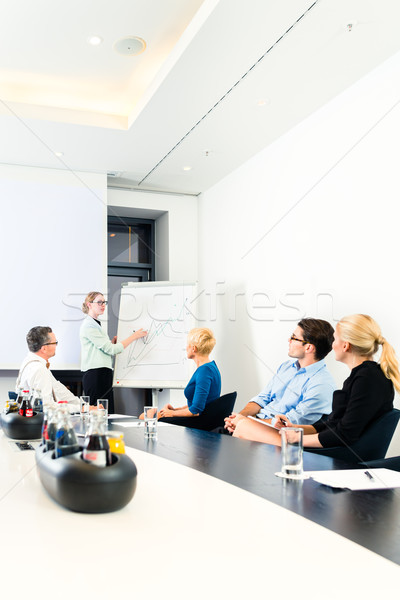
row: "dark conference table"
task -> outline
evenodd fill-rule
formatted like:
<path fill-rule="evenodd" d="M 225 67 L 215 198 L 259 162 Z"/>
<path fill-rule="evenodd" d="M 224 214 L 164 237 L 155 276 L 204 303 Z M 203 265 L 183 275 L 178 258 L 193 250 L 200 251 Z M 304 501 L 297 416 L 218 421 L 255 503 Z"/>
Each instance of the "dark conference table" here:
<path fill-rule="evenodd" d="M 158 427 L 158 441 L 145 440 L 142 427 L 125 428 L 118 423 L 126 423 L 130 420 L 111 418 L 108 430 L 118 430 L 124 433 L 125 443 L 130 447 L 150 453 L 197 470 L 251 492 L 310 520 L 347 538 L 400 565 L 400 489 L 360 491 L 339 490 L 318 483 L 311 479 L 300 481 L 282 479 L 274 475 L 281 467 L 280 448 L 256 442 L 250 442 L 224 435 L 176 426 Z M 304 452 L 304 471 L 311 471 L 350 468 L 343 462 L 320 455 Z"/>

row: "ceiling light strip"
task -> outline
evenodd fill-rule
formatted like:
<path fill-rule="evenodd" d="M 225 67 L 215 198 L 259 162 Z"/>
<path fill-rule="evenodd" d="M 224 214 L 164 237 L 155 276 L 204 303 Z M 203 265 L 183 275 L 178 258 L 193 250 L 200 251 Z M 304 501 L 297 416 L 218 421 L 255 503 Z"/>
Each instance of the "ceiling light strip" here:
<path fill-rule="evenodd" d="M 139 187 L 166 159 L 198 126 L 212 112 L 250 73 L 289 33 L 321 0 L 315 0 L 309 7 L 268 49 L 242 76 L 239 80 L 235 82 L 231 88 L 199 119 L 193 126 L 172 148 L 137 184 Z"/>

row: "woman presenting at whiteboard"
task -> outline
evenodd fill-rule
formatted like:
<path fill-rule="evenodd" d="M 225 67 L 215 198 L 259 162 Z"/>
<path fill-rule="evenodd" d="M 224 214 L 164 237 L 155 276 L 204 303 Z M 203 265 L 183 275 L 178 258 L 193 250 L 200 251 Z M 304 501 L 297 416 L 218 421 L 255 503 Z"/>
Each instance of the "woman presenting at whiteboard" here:
<path fill-rule="evenodd" d="M 80 330 L 81 354 L 81 366 L 84 394 L 89 396 L 91 405 L 95 405 L 98 399 L 109 399 L 109 414 L 114 413 L 114 406 L 112 386 L 113 375 L 112 366 L 112 357 L 120 353 L 135 340 L 146 336 L 147 332 L 140 329 L 121 342 L 117 342 L 116 336 L 111 340 L 103 329 L 99 317 L 104 313 L 107 302 L 101 292 L 89 292 L 82 306 L 82 311 L 87 315 L 82 324 Z"/>
<path fill-rule="evenodd" d="M 159 418 L 192 417 L 197 417 L 203 412 L 207 404 L 220 397 L 221 391 L 221 376 L 215 361 L 211 360 L 209 356 L 215 345 L 216 341 L 211 330 L 206 328 L 196 328 L 189 331 L 186 351 L 187 357 L 195 362 L 197 368 L 184 391 L 185 396 L 187 400 L 187 405 L 179 408 L 175 408 L 169 404 L 165 405 L 159 412 Z"/>

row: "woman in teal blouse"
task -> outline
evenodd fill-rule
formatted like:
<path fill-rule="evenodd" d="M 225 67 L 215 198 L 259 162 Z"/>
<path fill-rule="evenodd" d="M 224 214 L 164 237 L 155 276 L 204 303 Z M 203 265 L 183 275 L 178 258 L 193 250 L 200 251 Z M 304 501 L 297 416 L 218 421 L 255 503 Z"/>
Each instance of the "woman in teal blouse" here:
<path fill-rule="evenodd" d="M 216 341 L 211 330 L 206 328 L 196 328 L 189 331 L 186 351 L 187 357 L 195 362 L 197 368 L 184 391 L 185 396 L 187 400 L 187 405 L 179 408 L 175 408 L 170 404 L 165 405 L 159 412 L 159 418 L 192 417 L 197 417 L 203 412 L 207 404 L 220 397 L 221 391 L 221 376 L 215 361 L 211 360 L 209 356 L 215 345 Z"/>

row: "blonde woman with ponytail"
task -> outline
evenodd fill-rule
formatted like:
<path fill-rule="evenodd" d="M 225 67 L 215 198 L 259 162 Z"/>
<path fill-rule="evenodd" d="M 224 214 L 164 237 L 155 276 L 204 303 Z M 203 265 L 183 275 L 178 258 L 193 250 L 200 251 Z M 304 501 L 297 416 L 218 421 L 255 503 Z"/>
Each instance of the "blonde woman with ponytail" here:
<path fill-rule="evenodd" d="M 295 426 L 304 428 L 304 447 L 320 447 L 348 446 L 354 444 L 374 421 L 385 413 L 393 409 L 394 389 L 400 392 L 400 379 L 399 366 L 393 348 L 382 335 L 379 325 L 369 315 L 357 314 L 342 318 L 337 324 L 332 347 L 337 360 L 347 365 L 351 371 L 350 376 L 345 380 L 342 390 L 335 391 L 333 395 L 332 411 L 326 420 L 321 420 L 313 425 L 292 425 L 284 415 L 278 416 L 285 425 L 291 427 Z M 247 419 L 242 419 L 238 424 L 234 436 L 281 446 L 279 432 Z M 374 356 L 381 347 L 380 363 L 374 362 Z"/>

